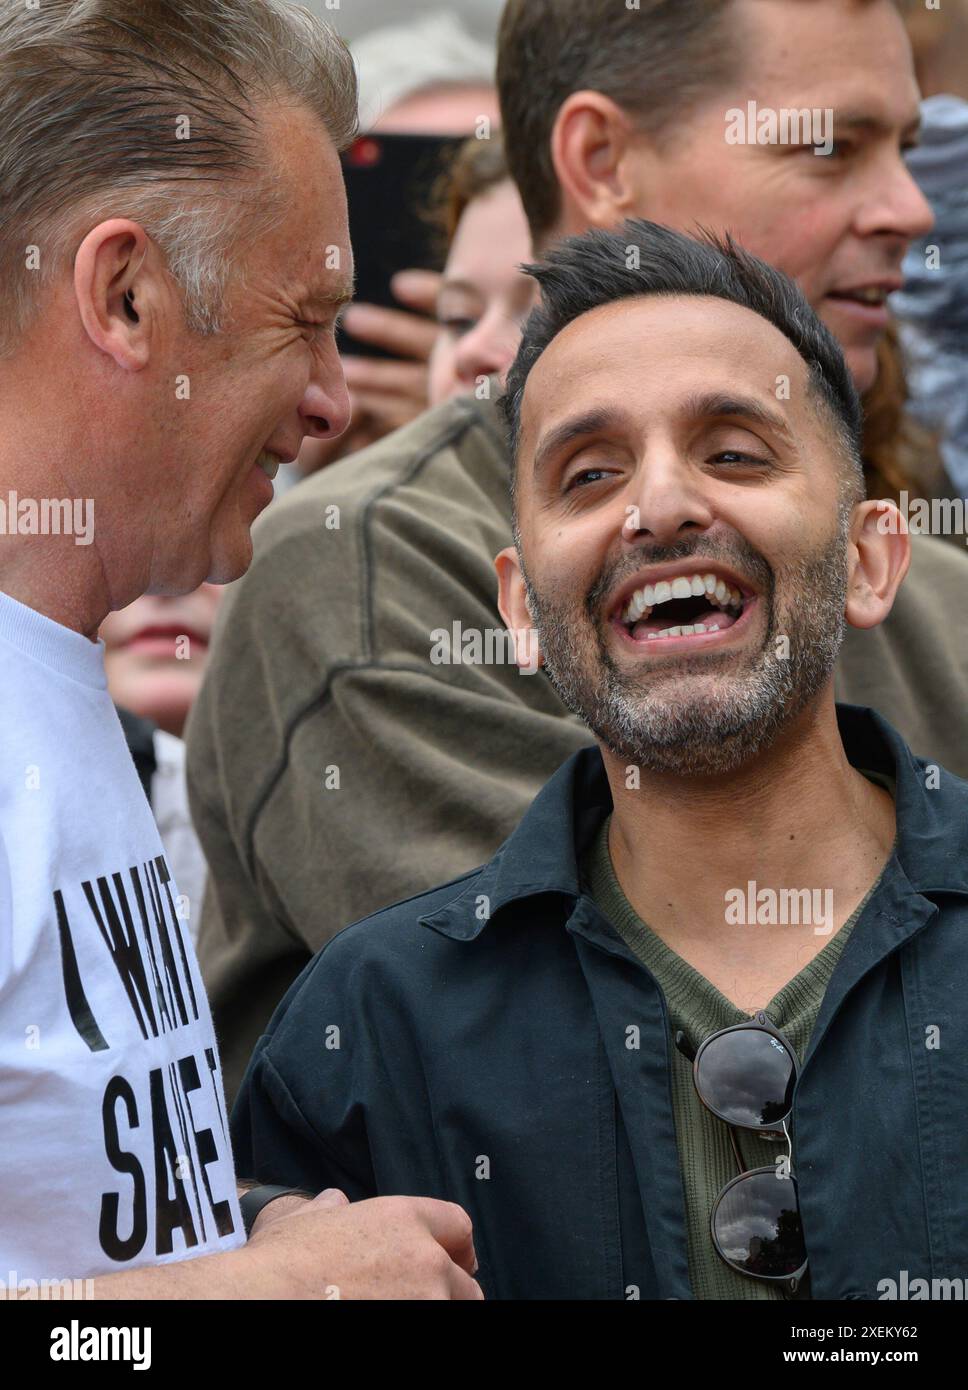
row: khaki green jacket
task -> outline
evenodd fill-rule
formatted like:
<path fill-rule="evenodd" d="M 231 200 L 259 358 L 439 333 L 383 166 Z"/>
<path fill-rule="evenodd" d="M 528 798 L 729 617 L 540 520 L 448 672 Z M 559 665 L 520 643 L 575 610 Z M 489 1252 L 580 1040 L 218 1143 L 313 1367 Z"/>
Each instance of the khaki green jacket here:
<path fill-rule="evenodd" d="M 234 1094 L 252 1048 L 285 991 L 311 956 L 340 929 L 377 909 L 460 875 L 487 860 L 516 825 L 541 786 L 568 756 L 591 741 L 588 733 L 562 706 L 544 674 L 521 675 L 502 650 L 493 557 L 511 541 L 506 451 L 496 402 L 464 398 L 447 403 L 369 449 L 323 471 L 272 506 L 258 527 L 251 571 L 225 598 L 206 680 L 190 724 L 188 769 L 193 816 L 211 870 L 198 946 L 220 1040 L 227 1091 Z M 965 617 L 968 558 L 937 540 L 915 537 L 912 570 L 888 622 L 873 632 L 849 632 L 836 685 L 837 700 L 877 707 L 919 754 L 968 775 L 968 642 Z M 488 662 L 440 663 L 440 655 L 463 653 L 477 639 Z"/>

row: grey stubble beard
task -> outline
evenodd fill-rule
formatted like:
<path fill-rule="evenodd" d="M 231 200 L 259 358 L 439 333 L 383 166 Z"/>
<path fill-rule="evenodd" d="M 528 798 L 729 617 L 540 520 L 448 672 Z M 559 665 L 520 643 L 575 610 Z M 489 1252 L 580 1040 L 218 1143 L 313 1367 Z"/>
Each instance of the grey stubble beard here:
<path fill-rule="evenodd" d="M 763 752 L 825 686 L 833 670 L 845 631 L 849 510 L 841 506 L 835 536 L 805 560 L 774 573 L 760 554 L 748 546 L 728 549 L 704 541 L 648 550 L 603 574 L 584 599 L 582 639 L 576 642 L 575 615 L 564 606 L 539 594 L 525 572 L 528 605 L 539 637 L 547 674 L 565 706 L 581 718 L 615 758 L 652 772 L 714 776 L 731 772 Z M 731 564 L 758 583 L 759 602 L 768 604 L 768 626 L 759 649 L 748 660 L 728 651 L 701 658 L 704 672 L 723 671 L 723 681 L 714 698 L 703 692 L 696 698 L 675 698 L 675 683 L 665 671 L 622 670 L 611 655 L 606 637 L 608 616 L 601 617 L 601 602 L 625 577 L 644 565 L 689 558 L 694 553 Z M 786 612 L 777 612 L 777 590 L 787 595 Z M 699 657 L 688 657 L 689 665 L 699 670 Z"/>

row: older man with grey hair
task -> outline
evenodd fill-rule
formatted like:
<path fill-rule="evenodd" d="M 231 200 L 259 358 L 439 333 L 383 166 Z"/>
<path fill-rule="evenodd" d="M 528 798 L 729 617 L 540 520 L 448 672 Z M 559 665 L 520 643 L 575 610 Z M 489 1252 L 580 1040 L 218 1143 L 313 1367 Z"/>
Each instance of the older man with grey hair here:
<path fill-rule="evenodd" d="M 0 1110 L 2 1114 L 0 1256 L 10 1298 L 68 1276 L 90 1278 L 97 1298 L 479 1297 L 469 1219 L 450 1203 L 399 1199 L 350 1207 L 336 1190 L 314 1200 L 269 1189 L 236 1190 L 214 1030 L 185 919 L 192 906 L 178 894 L 107 692 L 98 624 L 142 593 L 172 594 L 240 576 L 251 560 L 250 524 L 270 500 L 278 462 L 294 458 L 304 437 L 334 437 L 345 428 L 349 403 L 334 341 L 335 318 L 352 293 L 352 262 L 338 153 L 356 132 L 356 79 L 346 46 L 309 13 L 267 0 L 48 1 L 36 8 L 0 0 L 0 268 L 0 421 L 0 492 L 5 504 L 0 535 L 0 720 L 5 732 L 0 754 Z"/>

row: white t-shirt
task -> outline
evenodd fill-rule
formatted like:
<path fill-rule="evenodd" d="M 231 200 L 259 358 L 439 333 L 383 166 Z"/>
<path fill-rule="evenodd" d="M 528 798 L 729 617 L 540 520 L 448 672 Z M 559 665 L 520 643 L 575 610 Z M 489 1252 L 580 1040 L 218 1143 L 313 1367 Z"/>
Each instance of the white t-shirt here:
<path fill-rule="evenodd" d="M 153 733 L 153 748 L 156 766 L 151 779 L 151 807 L 170 869 L 179 886 L 180 894 L 185 906 L 185 917 L 193 943 L 197 944 L 201 912 L 207 875 L 207 865 L 191 819 L 187 786 L 184 741 L 156 728 Z"/>
<path fill-rule="evenodd" d="M 0 593 L 0 1280 L 79 1278 L 224 1250 L 243 1244 L 218 1054 L 206 995 L 156 827 L 106 687 L 102 647 Z"/>

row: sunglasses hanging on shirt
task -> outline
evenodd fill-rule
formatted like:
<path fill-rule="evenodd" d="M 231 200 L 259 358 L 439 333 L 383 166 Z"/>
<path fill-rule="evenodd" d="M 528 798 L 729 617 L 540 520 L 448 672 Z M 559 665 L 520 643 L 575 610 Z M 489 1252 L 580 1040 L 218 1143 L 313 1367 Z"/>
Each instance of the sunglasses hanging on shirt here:
<path fill-rule="evenodd" d="M 714 1204 L 711 1216 L 711 1236 L 718 1255 L 732 1268 L 744 1276 L 780 1285 L 791 1297 L 798 1292 L 808 1264 L 799 1206 L 797 1183 L 792 1173 L 792 1143 L 788 1129 L 799 1068 L 794 1049 L 762 1010 L 749 1020 L 709 1035 L 695 1051 L 681 1030 L 675 1037 L 677 1049 L 693 1063 L 693 1077 L 699 1099 L 708 1110 L 727 1125 L 740 1174 L 726 1185 Z M 737 1128 L 757 1133 L 765 1140 L 786 1142 L 789 1148 L 786 1162 L 747 1171 L 735 1135 Z"/>

